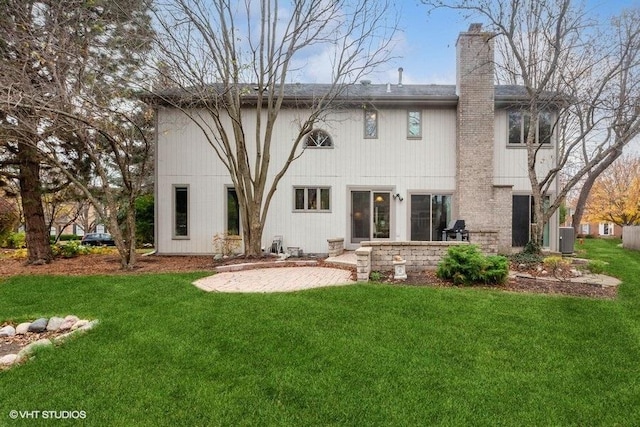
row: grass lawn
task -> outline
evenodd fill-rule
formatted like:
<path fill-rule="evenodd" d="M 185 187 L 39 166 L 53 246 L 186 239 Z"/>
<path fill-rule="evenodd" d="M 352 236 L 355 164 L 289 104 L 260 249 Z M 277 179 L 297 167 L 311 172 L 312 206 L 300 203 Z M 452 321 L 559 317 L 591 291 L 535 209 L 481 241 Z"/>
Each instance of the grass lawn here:
<path fill-rule="evenodd" d="M 488 425 L 640 425 L 640 253 L 619 249 L 616 241 L 585 240 L 586 255 L 609 262 L 608 272 L 624 280 L 617 301 L 551 296 L 514 294 L 464 288 L 439 289 L 368 284 L 283 294 L 206 294 L 190 284 L 203 274 L 69 277 L 16 277 L 0 283 L 0 320 L 24 321 L 44 316 L 73 314 L 102 321 L 95 330 L 58 348 L 41 350 L 28 364 L 0 374 L 0 425 L 114 425 L 118 426 L 307 425 Z M 86 411 L 86 419 L 77 422 L 45 419 L 11 420 L 8 415 L 10 410 Z"/>

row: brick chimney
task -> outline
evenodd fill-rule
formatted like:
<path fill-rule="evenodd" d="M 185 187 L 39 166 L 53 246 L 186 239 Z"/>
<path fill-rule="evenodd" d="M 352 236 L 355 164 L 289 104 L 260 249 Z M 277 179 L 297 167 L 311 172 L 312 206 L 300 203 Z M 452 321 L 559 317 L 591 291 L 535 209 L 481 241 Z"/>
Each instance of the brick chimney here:
<path fill-rule="evenodd" d="M 482 31 L 482 24 L 471 24 L 468 31 L 460 33 L 456 46 L 457 71 L 456 82 L 456 92 L 459 98 L 457 110 L 457 142 L 456 153 L 457 184 L 454 216 L 465 221 L 469 231 L 496 230 L 497 223 L 494 190 L 494 121 L 494 33 Z M 505 212 L 500 221 L 510 221 L 511 212 Z"/>

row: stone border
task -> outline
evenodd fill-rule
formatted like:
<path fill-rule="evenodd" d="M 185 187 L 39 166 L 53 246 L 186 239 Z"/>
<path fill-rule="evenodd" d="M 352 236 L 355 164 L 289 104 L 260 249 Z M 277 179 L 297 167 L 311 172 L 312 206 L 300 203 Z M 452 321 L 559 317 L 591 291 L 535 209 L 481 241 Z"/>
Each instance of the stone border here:
<path fill-rule="evenodd" d="M 285 261 L 260 262 L 250 263 L 232 264 L 220 266 L 215 268 L 215 271 L 220 273 L 224 272 L 245 271 L 243 270 L 262 268 L 293 267 L 318 266 L 318 260 L 306 260 L 290 261 Z"/>
<path fill-rule="evenodd" d="M 9 337 L 17 335 L 24 335 L 28 332 L 37 333 L 63 331 L 69 331 L 50 339 L 44 338 L 30 343 L 21 349 L 17 354 L 13 353 L 0 357 L 0 370 L 6 369 L 12 366 L 26 361 L 37 349 L 61 343 L 74 336 L 76 336 L 92 329 L 99 324 L 99 320 L 95 319 L 91 321 L 84 319 L 79 319 L 77 316 L 69 315 L 64 318 L 58 317 L 52 317 L 48 319 L 43 317 L 30 322 L 21 323 L 15 327 L 8 325 L 0 328 L 0 338 Z"/>

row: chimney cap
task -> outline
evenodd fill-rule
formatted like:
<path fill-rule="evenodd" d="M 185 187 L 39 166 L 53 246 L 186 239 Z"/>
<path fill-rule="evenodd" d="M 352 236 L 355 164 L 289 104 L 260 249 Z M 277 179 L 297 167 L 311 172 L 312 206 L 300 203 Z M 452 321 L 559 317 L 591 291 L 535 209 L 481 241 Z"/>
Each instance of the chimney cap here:
<path fill-rule="evenodd" d="M 469 32 L 481 32 L 482 30 L 482 23 L 471 23 L 469 27 Z"/>

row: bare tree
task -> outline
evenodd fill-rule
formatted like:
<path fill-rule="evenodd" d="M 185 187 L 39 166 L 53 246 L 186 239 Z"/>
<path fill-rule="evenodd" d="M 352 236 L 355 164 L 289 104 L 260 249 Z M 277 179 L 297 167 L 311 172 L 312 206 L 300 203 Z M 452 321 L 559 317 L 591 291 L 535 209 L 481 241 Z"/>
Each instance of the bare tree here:
<path fill-rule="evenodd" d="M 327 116 L 336 105 L 335 101 L 347 89 L 347 83 L 352 83 L 391 58 L 391 43 L 396 30 L 396 15 L 391 16 L 390 1 L 358 0 L 304 0 L 288 2 L 273 0 L 248 0 L 243 2 L 192 0 L 177 0 L 157 6 L 156 16 L 162 31 L 157 44 L 165 84 L 177 87 L 179 91 L 155 91 L 155 99 L 178 108 L 197 125 L 228 172 L 237 192 L 246 256 L 258 256 L 261 252 L 262 234 L 270 203 L 278 185 L 293 161 L 302 154 L 301 142 L 319 120 Z M 288 157 L 281 164 L 272 164 L 271 153 L 274 126 L 287 94 L 287 85 L 305 64 L 305 55 L 320 51 L 324 52 L 331 67 L 331 77 L 317 94 L 303 101 L 296 139 L 291 142 Z M 248 100 L 255 110 L 255 133 L 246 132 L 244 109 Z"/>
<path fill-rule="evenodd" d="M 51 254 L 42 205 L 43 186 L 41 168 L 43 164 L 53 168 L 89 200 L 114 236 L 124 267 L 131 267 L 135 261 L 135 238 L 123 234 L 123 229 L 135 236 L 134 200 L 147 177 L 152 143 L 149 139 L 153 113 L 135 97 L 133 81 L 146 79 L 142 71 L 151 33 L 151 21 L 146 0 L 128 1 L 119 0 L 86 2 L 82 0 L 56 1 L 33 0 L 25 1 L 10 0 L 2 3 L 0 39 L 0 126 L 4 137 L 1 145 L 4 165 L 19 165 L 19 177 L 31 261 L 50 261 Z M 12 173 L 3 166 L 2 172 Z M 37 234 L 38 240 L 28 238 Z"/>
<path fill-rule="evenodd" d="M 570 190 L 583 181 L 586 195 L 596 177 L 622 153 L 622 148 L 640 133 L 640 84 L 637 79 L 640 56 L 640 15 L 638 9 L 626 11 L 608 26 L 599 27 L 579 8 L 572 4 L 572 0 L 491 0 L 473 1 L 469 0 L 449 1 L 424 0 L 432 8 L 449 8 L 486 19 L 497 38 L 498 64 L 498 78 L 505 82 L 522 85 L 526 90 L 529 100 L 518 107 L 530 118 L 526 139 L 528 171 L 534 203 L 534 223 L 530 240 L 538 248 L 542 240 L 543 226 L 560 206 Z M 541 165 L 544 144 L 540 143 L 537 132 L 542 114 L 547 111 L 557 112 L 552 128 L 558 145 L 555 164 L 546 171 Z M 557 188 L 555 198 L 546 204 L 544 199 Z"/>

